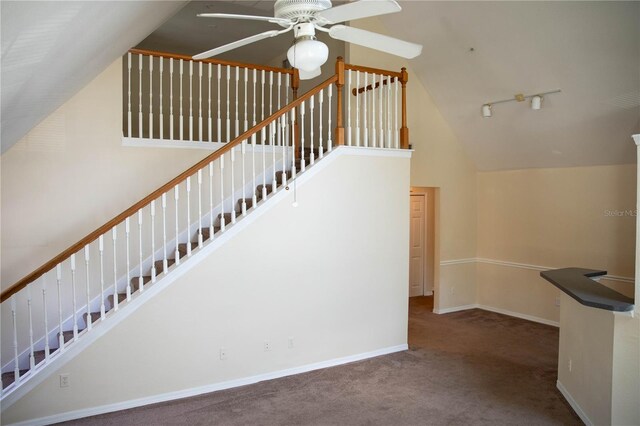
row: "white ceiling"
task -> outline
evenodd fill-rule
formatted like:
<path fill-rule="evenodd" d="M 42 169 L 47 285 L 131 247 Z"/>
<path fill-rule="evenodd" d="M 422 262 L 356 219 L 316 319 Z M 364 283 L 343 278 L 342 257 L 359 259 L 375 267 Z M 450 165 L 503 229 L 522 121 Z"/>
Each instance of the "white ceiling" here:
<path fill-rule="evenodd" d="M 94 78 L 110 64 L 145 37 L 180 8 L 184 1 L 17 1 L 5 1 L 0 2 L 1 25 L 1 116 L 1 145 L 3 153 L 30 130 Z"/>
<path fill-rule="evenodd" d="M 423 43 L 423 54 L 410 62 L 439 109 L 480 170 L 489 170 L 635 163 L 635 150 L 631 135 L 640 132 L 640 2 L 440 2 L 402 1 L 403 12 L 379 18 L 393 36 Z M 492 119 L 482 119 L 480 112 L 483 103 L 512 97 L 517 93 L 531 94 L 561 88 L 563 93 L 546 96 L 541 110 L 533 112 L 526 103 L 511 102 L 494 106 Z"/>

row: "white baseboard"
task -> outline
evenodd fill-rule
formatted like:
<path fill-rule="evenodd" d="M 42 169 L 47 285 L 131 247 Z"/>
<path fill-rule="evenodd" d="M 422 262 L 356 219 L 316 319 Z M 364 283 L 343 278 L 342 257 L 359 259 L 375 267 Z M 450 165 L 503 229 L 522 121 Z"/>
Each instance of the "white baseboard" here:
<path fill-rule="evenodd" d="M 465 305 L 439 309 L 434 309 L 433 313 L 440 314 L 444 314 L 473 309 L 480 309 L 526 320 L 539 323 L 556 327 L 560 327 L 558 322 L 534 316 L 485 305 L 477 304 L 468 304 L 470 305 Z"/>
<path fill-rule="evenodd" d="M 408 344 L 403 344 L 329 360 L 243 378 L 192 388 L 152 396 L 128 401 L 83 409 L 11 424 L 15 426 L 22 425 L 40 425 L 56 423 L 117 411 L 184 398 L 261 382 L 312 371 L 346 364 L 357 361 L 408 350 Z"/>
<path fill-rule="evenodd" d="M 530 321 L 552 326 L 559 327 L 559 322 L 554 321 L 530 315 L 520 313 L 490 306 L 478 304 L 475 306 L 479 309 L 502 314 Z"/>
<path fill-rule="evenodd" d="M 589 418 L 579 405 L 573 398 L 566 388 L 562 384 L 558 379 L 557 381 L 557 388 L 561 393 L 569 404 L 584 423 L 588 426 L 593 426 L 593 422 Z"/>

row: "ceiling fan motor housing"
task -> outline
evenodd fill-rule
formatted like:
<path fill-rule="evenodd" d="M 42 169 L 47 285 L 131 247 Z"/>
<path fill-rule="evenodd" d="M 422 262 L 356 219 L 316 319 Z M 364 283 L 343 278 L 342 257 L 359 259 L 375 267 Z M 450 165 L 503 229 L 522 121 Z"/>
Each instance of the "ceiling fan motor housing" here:
<path fill-rule="evenodd" d="M 332 4 L 330 0 L 276 0 L 274 7 L 275 17 L 301 22 L 310 22 L 314 17 L 315 13 L 332 7 Z M 287 25 L 279 24 L 285 27 Z"/>

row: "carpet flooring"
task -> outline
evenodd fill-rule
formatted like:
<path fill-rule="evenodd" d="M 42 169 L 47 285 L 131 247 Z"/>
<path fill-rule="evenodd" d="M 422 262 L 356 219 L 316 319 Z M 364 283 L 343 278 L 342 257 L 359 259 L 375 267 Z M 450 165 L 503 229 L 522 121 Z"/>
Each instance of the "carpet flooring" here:
<path fill-rule="evenodd" d="M 552 327 L 477 309 L 442 315 L 432 314 L 432 297 L 410 298 L 409 350 L 354 363 L 195 397 L 87 418 L 67 423 L 78 425 L 409 425 L 578 425 L 582 424 L 555 387 L 557 371 L 558 329 Z"/>

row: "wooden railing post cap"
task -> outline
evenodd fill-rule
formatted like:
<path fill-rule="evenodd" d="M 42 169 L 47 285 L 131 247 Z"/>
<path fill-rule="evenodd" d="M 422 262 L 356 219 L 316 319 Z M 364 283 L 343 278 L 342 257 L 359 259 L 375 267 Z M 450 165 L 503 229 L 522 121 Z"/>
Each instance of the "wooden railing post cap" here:
<path fill-rule="evenodd" d="M 401 70 L 401 82 L 402 84 L 406 84 L 408 81 L 408 73 L 406 69 L 406 67 L 402 67 Z"/>

